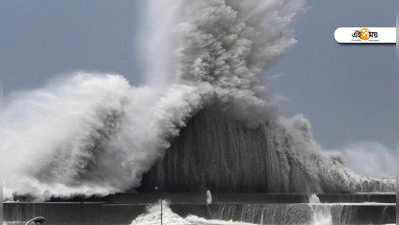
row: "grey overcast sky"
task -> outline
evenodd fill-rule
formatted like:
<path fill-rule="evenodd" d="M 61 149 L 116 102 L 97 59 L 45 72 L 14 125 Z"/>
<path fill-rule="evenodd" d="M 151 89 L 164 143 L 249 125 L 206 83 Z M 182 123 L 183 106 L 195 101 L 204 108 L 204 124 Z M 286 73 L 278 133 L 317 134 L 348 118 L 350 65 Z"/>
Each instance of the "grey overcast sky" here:
<path fill-rule="evenodd" d="M 317 139 L 325 146 L 333 148 L 360 141 L 376 141 L 393 148 L 398 144 L 399 130 L 399 110 L 398 95 L 399 75 L 394 46 L 339 46 L 333 40 L 332 35 L 336 26 L 395 26 L 395 17 L 399 4 L 399 0 L 308 0 L 308 13 L 297 23 L 298 43 L 270 73 L 284 75 L 273 81 L 274 90 L 289 98 L 289 102 L 284 103 L 281 108 L 282 113 L 288 115 L 303 113 L 311 120 Z M 142 80 L 140 63 L 134 45 L 144 5 L 135 0 L 65 0 L 61 1 L 47 0 L 2 0 L 0 4 L 0 81 L 6 93 L 16 90 L 40 87 L 50 78 L 78 70 L 121 73 L 134 83 L 138 83 Z"/>

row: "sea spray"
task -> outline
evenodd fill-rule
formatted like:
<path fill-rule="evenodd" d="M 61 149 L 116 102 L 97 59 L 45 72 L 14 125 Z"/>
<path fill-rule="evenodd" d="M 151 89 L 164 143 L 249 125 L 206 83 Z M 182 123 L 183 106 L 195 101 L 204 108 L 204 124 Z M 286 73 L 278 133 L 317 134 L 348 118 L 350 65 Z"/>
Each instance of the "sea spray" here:
<path fill-rule="evenodd" d="M 225 115 L 250 127 L 259 127 L 270 121 L 275 122 L 285 135 L 275 142 L 289 140 L 289 145 L 284 153 L 296 161 L 310 178 L 309 182 L 315 191 L 321 190 L 320 184 L 326 185 L 325 191 L 335 190 L 337 181 L 345 183 L 344 191 L 362 189 L 363 183 L 375 185 L 375 182 L 353 174 L 342 165 L 325 154 L 309 134 L 305 120 L 298 117 L 288 119 L 279 117 L 277 108 L 280 97 L 273 94 L 268 86 L 263 83 L 261 77 L 266 69 L 274 65 L 287 49 L 296 42 L 293 26 L 298 15 L 304 11 L 304 2 L 288 0 L 249 1 L 227 0 L 212 0 L 196 1 L 150 0 L 148 17 L 162 22 L 155 23 L 143 44 L 142 54 L 145 60 L 147 82 L 137 88 L 120 75 L 77 73 L 67 78 L 52 82 L 40 89 L 8 94 L 0 111 L 0 176 L 8 175 L 5 181 L 7 196 L 29 194 L 45 199 L 52 196 L 89 195 L 102 195 L 129 190 L 140 186 L 143 173 L 147 172 L 157 160 L 162 159 L 166 151 L 188 121 L 201 110 L 216 104 Z M 385 182 L 378 182 L 382 189 L 386 187 Z"/>
<path fill-rule="evenodd" d="M 390 148 L 387 146 L 377 142 L 366 141 L 368 142 L 358 142 L 345 146 L 338 151 L 342 156 L 346 165 L 358 173 L 372 177 L 382 177 L 391 178 L 395 177 L 396 173 L 399 168 L 397 162 L 397 152 L 399 152 L 399 146 L 396 146 L 396 148 Z"/>
<path fill-rule="evenodd" d="M 241 193 L 245 192 L 276 193 L 325 193 L 392 191 L 394 186 L 391 180 L 367 178 L 354 173 L 344 165 L 342 159 L 326 151 L 314 140 L 310 123 L 301 115 L 290 118 L 281 118 L 277 121 L 269 121 L 254 127 L 249 127 L 244 123 L 228 114 L 216 104 L 201 110 L 189 120 L 186 127 L 182 129 L 180 135 L 174 139 L 164 158 L 155 165 L 143 178 L 139 191 L 151 193 L 156 185 L 159 191 L 168 192 L 196 192 L 208 189 L 219 192 L 226 192 Z"/>
<path fill-rule="evenodd" d="M 312 225 L 333 225 L 333 221 L 331 211 L 332 206 L 322 204 L 319 198 L 316 194 L 312 194 L 309 198 L 309 204 L 312 209 L 312 214 L 313 212 L 312 219 Z"/>
<path fill-rule="evenodd" d="M 170 207 L 168 202 L 164 201 L 148 207 L 147 212 L 141 215 L 134 219 L 130 225 L 157 225 L 161 224 L 162 219 L 162 224 L 169 225 L 255 225 L 251 223 L 229 221 L 217 220 L 211 220 L 199 217 L 192 215 L 190 215 L 184 218 L 173 212 Z"/>
<path fill-rule="evenodd" d="M 271 0 L 267 2 L 256 0 L 250 2 L 211 0 L 198 2 L 165 0 L 161 3 L 150 0 L 148 18 L 158 18 L 164 23 L 153 26 L 144 45 L 143 53 L 147 66 L 147 83 L 140 87 L 133 87 L 121 75 L 109 75 L 78 73 L 67 78 L 51 82 L 44 88 L 9 94 L 0 113 L 0 173 L 7 176 L 6 184 L 8 197 L 13 193 L 21 195 L 28 194 L 46 198 L 53 196 L 68 196 L 76 194 L 101 195 L 122 191 L 139 186 L 142 174 L 150 169 L 155 160 L 162 158 L 172 139 L 177 136 L 187 120 L 200 109 L 217 100 L 221 107 L 248 123 L 254 123 L 270 119 L 276 114 L 277 97 L 269 94 L 257 77 L 265 67 L 270 67 L 295 40 L 293 25 L 297 15 L 303 11 L 303 1 L 283 1 Z M 163 13 L 154 16 L 154 12 L 161 8 Z"/>
<path fill-rule="evenodd" d="M 153 79 L 172 82 L 183 79 L 190 81 L 205 81 L 216 85 L 230 88 L 235 87 L 248 90 L 252 87 L 257 86 L 262 89 L 264 85 L 258 82 L 259 78 L 265 67 L 271 67 L 280 56 L 291 46 L 296 42 L 295 38 L 294 25 L 298 15 L 304 13 L 304 0 L 292 1 L 286 0 L 282 1 L 274 0 L 263 1 L 259 0 L 242 1 L 232 0 L 211 0 L 197 1 L 165 0 L 161 1 L 149 0 L 145 28 L 142 33 L 142 54 L 146 64 L 146 74 L 151 84 Z"/>
<path fill-rule="evenodd" d="M 168 140 L 179 134 L 180 127 L 184 125 L 185 119 L 194 113 L 195 107 L 199 107 L 201 97 L 194 87 L 179 85 L 170 86 L 165 93 L 148 87 L 134 88 L 122 77 L 113 75 L 98 76 L 81 73 L 70 78 L 49 85 L 45 88 L 13 96 L 6 108 L 1 111 L 0 124 L 0 134 L 5 141 L 0 142 L 2 170 L 0 172 L 6 179 L 6 187 L 20 194 L 30 194 L 40 196 L 67 196 L 75 194 L 107 194 L 137 186 L 140 182 L 141 174 L 150 168 L 154 160 L 162 156 L 162 151 L 169 146 Z"/>

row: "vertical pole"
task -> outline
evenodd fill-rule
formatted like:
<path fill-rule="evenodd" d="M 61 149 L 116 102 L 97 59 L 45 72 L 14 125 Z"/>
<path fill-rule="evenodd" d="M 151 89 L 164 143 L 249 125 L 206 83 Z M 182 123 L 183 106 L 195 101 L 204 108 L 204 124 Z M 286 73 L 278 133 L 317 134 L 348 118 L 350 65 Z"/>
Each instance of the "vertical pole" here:
<path fill-rule="evenodd" d="M 3 182 L 1 178 L 0 179 L 0 225 L 3 225 Z M 0 105 L 1 103 L 1 99 L 0 100 Z M 1 98 L 1 95 L 0 97 Z"/>
<path fill-rule="evenodd" d="M 163 199 L 161 199 L 161 225 L 163 225 Z"/>

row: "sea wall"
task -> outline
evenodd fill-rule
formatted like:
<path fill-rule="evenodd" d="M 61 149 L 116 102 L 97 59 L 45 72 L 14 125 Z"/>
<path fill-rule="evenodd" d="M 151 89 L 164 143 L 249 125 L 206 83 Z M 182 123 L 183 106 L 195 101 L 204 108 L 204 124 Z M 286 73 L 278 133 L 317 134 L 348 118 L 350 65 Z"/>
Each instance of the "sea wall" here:
<path fill-rule="evenodd" d="M 208 206 L 204 204 L 169 204 L 164 203 L 164 208 L 169 207 L 175 213 L 184 218 L 193 215 L 207 219 L 215 219 L 229 221 L 242 221 L 257 224 L 311 224 L 311 221 L 318 215 L 325 216 L 323 213 L 330 217 L 332 224 L 391 224 L 395 223 L 395 205 L 348 205 L 344 206 L 338 205 L 329 206 L 329 205 L 314 206 L 307 204 L 241 204 L 235 203 L 221 204 L 213 204 Z M 25 221 L 37 216 L 43 216 L 48 220 L 49 224 L 58 225 L 74 225 L 78 224 L 87 225 L 128 225 L 140 215 L 146 214 L 148 208 L 152 205 L 146 204 L 122 204 L 96 203 L 67 203 L 5 203 L 4 208 L 5 224 L 12 225 L 23 225 Z M 165 210 L 164 218 L 168 217 L 167 210 Z M 154 205 L 159 207 L 159 215 L 161 212 L 161 205 Z M 158 222 L 156 219 L 154 224 Z"/>

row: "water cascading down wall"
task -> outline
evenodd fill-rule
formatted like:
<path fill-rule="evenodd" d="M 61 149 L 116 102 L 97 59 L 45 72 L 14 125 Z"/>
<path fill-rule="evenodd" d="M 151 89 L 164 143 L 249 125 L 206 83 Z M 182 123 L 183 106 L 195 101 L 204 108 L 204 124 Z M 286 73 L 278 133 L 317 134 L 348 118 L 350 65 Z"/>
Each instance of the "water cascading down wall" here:
<path fill-rule="evenodd" d="M 290 193 L 299 192 L 310 193 L 335 193 L 365 191 L 385 191 L 392 190 L 393 185 L 377 179 L 367 179 L 354 174 L 344 166 L 340 160 L 310 149 L 303 151 L 294 148 L 297 143 L 287 129 L 272 120 L 256 126 L 249 126 L 235 118 L 217 107 L 212 105 L 198 112 L 188 123 L 177 138 L 172 141 L 171 147 L 167 150 L 163 159 L 159 160 L 143 178 L 139 191 L 146 192 L 160 191 L 165 192 L 196 192 L 208 189 L 217 192 L 247 192 Z"/>

